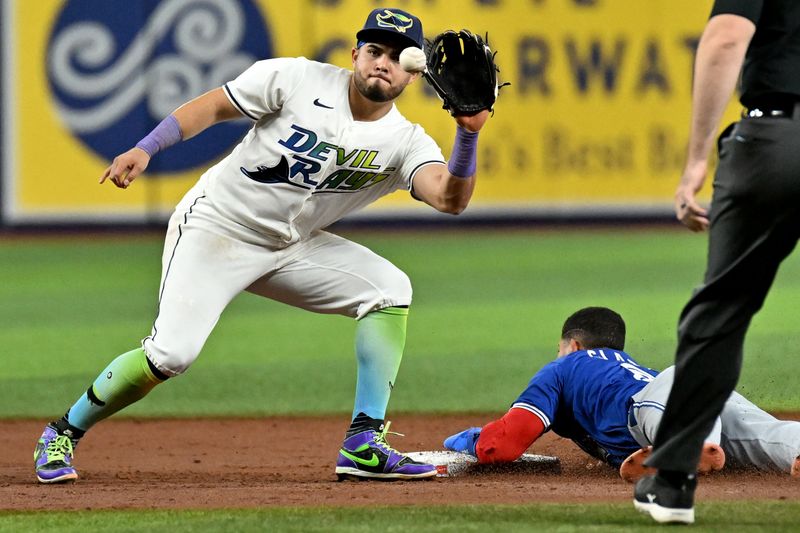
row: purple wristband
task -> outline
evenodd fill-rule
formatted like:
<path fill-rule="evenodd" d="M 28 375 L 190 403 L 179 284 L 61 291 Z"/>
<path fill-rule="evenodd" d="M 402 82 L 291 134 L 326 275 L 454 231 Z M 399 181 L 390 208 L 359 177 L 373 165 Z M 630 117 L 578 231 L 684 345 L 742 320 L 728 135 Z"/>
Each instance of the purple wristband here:
<path fill-rule="evenodd" d="M 451 175 L 461 178 L 468 178 L 474 175 L 476 171 L 477 161 L 477 150 L 478 132 L 471 132 L 460 126 L 457 126 L 455 140 L 451 156 L 448 162 L 448 169 Z"/>
<path fill-rule="evenodd" d="M 183 136 L 176 118 L 171 114 L 163 120 L 145 137 L 136 144 L 137 147 L 143 150 L 151 157 L 160 151 L 181 141 Z"/>

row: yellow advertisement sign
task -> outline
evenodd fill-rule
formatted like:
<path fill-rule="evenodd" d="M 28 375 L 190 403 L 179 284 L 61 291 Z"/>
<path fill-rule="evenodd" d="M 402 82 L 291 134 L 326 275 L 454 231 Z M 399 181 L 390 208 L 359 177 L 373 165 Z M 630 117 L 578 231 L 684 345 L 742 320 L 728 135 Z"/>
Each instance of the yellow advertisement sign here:
<path fill-rule="evenodd" d="M 259 5 L 249 0 L 216 3 L 209 0 L 163 0 L 159 2 L 108 2 L 104 0 L 71 0 L 60 2 L 14 2 L 5 7 L 3 19 L 7 70 L 4 107 L 8 112 L 6 160 L 4 166 L 4 215 L 11 222 L 119 220 L 134 221 L 163 220 L 177 201 L 206 168 L 227 154 L 251 125 L 245 120 L 223 124 L 152 159 L 147 175 L 128 190 L 118 190 L 109 183 L 99 186 L 98 179 L 115 156 L 135 145 L 159 121 L 184 102 L 237 76 L 256 60 L 274 55 L 273 42 Z"/>
<path fill-rule="evenodd" d="M 155 157 L 146 176 L 125 192 L 96 182 L 115 154 L 126 150 L 182 102 L 230 80 L 258 58 L 299 55 L 348 67 L 355 34 L 376 2 L 369 0 L 282 2 L 271 0 L 165 0 L 139 3 L 98 0 L 27 2 L 16 0 L 3 6 L 5 86 L 4 213 L 10 221 L 73 220 L 162 220 L 204 170 L 229 152 L 251 124 L 243 121 L 220 125 Z M 668 208 L 681 169 L 689 123 L 693 55 L 712 0 L 651 0 L 641 3 L 618 0 L 406 0 L 399 6 L 420 16 L 429 38 L 446 29 L 466 28 L 488 37 L 500 67 L 500 80 L 512 83 L 501 91 L 493 116 L 481 134 L 479 146 L 479 181 L 471 209 L 541 211 L 566 208 L 594 211 Z M 408 119 L 423 125 L 449 155 L 455 123 L 422 80 L 408 88 L 397 104 Z M 383 199 L 368 212 L 420 208 L 406 193 Z M 733 105 L 728 118 L 736 117 Z"/>

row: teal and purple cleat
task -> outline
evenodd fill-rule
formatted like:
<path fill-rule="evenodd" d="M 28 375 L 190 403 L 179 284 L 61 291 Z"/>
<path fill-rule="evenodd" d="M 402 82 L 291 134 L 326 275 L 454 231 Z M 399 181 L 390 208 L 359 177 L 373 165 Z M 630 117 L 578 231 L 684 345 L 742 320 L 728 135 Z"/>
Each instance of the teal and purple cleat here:
<path fill-rule="evenodd" d="M 48 425 L 37 443 L 34 453 L 35 469 L 38 480 L 42 483 L 54 483 L 71 482 L 78 478 L 78 474 L 72 464 L 74 449 L 73 442 L 68 436 L 59 434 L 56 429 Z"/>
<path fill-rule="evenodd" d="M 339 452 L 335 472 L 340 480 L 352 477 L 364 479 L 387 480 L 407 480 L 431 478 L 436 476 L 437 470 L 434 465 L 417 462 L 390 447 L 384 438 L 388 432 L 389 422 L 382 431 L 368 430 L 353 435 L 345 439 Z"/>

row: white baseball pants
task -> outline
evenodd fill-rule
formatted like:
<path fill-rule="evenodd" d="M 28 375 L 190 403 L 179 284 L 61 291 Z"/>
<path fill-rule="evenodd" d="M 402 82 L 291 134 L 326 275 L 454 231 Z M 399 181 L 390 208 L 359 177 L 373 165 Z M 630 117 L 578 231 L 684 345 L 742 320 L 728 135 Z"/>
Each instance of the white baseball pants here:
<path fill-rule="evenodd" d="M 158 311 L 151 333 L 142 343 L 147 356 L 160 371 L 170 376 L 184 372 L 197 357 L 224 309 L 235 296 L 244 290 L 297 307 L 320 313 L 339 314 L 359 319 L 372 311 L 387 307 L 411 305 L 412 292 L 409 278 L 390 262 L 360 245 L 324 231 L 313 232 L 308 238 L 288 245 L 280 241 L 263 240 L 259 243 L 244 237 L 246 233 L 233 222 L 222 217 L 204 196 L 182 201 L 170 220 L 165 241 Z"/>

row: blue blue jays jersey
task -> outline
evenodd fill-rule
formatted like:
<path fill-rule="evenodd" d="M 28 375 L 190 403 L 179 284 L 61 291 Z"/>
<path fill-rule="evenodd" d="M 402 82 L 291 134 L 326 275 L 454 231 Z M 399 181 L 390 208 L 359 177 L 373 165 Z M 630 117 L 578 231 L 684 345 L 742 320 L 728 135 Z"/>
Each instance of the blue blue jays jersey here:
<path fill-rule="evenodd" d="M 654 370 L 641 366 L 625 352 L 605 348 L 578 351 L 558 359 L 544 366 L 530 381 L 527 387 L 511 407 L 526 409 L 540 418 L 546 430 L 552 429 L 556 434 L 574 441 L 586 452 L 616 467 L 629 455 L 640 448 L 627 427 L 628 411 L 632 401 L 631 396 L 637 393 L 659 373 Z"/>

